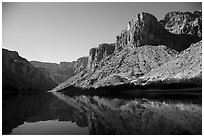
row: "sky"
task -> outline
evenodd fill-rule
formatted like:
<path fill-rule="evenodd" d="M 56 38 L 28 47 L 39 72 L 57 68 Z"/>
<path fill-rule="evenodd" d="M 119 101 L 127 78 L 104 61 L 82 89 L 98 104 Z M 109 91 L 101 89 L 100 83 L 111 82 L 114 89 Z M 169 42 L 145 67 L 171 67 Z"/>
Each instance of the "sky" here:
<path fill-rule="evenodd" d="M 101 3 L 97 2 L 89 3 L 75 3 L 67 2 L 63 3 L 61 2 L 57 3 L 53 2 L 23 2 L 4 2 L 2 5 L 2 47 L 13 51 L 17 51 L 19 55 L 30 61 L 32 60 L 57 63 L 64 61 L 68 62 L 76 60 L 80 57 L 89 55 L 89 49 L 96 47 L 101 43 L 111 43 L 116 42 L 116 38 L 127 25 L 130 20 L 137 14 L 143 12 L 151 13 L 159 20 L 163 19 L 166 13 L 173 11 L 188 11 L 192 12 L 196 10 L 201 10 L 202 6 L 201 2 L 187 3 L 182 2 L 180 3 L 176 2 L 172 3 L 162 2 L 156 2 L 152 3 L 148 2 L 143 3 L 139 2 L 128 3 L 124 2 L 120 3 Z"/>

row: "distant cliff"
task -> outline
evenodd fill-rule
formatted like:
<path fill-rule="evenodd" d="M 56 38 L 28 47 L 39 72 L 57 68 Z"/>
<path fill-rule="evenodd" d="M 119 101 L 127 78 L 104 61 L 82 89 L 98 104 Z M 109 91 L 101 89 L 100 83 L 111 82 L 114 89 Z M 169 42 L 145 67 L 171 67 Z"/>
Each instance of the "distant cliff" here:
<path fill-rule="evenodd" d="M 90 49 L 89 53 L 88 68 L 89 69 L 94 69 L 101 60 L 114 52 L 115 48 L 115 44 L 111 43 L 113 44 L 102 43 L 104 44 L 98 44 L 100 45 L 96 48 L 94 48 Z"/>
<path fill-rule="evenodd" d="M 42 68 L 36 68 L 24 58 L 20 57 L 17 51 L 10 51 L 6 49 L 2 49 L 2 80 L 3 94 L 12 93 L 18 93 L 22 92 L 24 93 L 28 93 L 31 91 L 35 92 L 40 91 L 44 91 L 52 89 L 53 87 L 57 85 L 57 84 L 53 82 L 49 76 L 49 72 Z"/>
<path fill-rule="evenodd" d="M 51 79 L 57 83 L 59 83 L 63 82 L 67 79 L 86 69 L 87 67 L 88 61 L 88 57 L 82 57 L 78 59 L 76 60 L 78 61 L 68 62 L 60 62 L 60 64 L 54 63 L 43 62 L 35 61 L 31 61 L 29 62 L 35 66 L 35 67 L 42 68 L 46 69 L 50 74 Z"/>
<path fill-rule="evenodd" d="M 113 53 L 115 48 L 115 44 L 113 43 L 110 44 L 106 43 L 101 43 L 103 44 L 99 44 L 99 46 L 95 48 L 90 49 L 89 52 L 89 57 L 82 57 L 78 59 L 76 60 L 78 61 L 66 62 L 60 62 L 60 64 L 54 63 L 43 62 L 35 61 L 30 61 L 35 67 L 39 67 L 47 69 L 50 73 L 53 80 L 57 83 L 61 83 L 75 75 L 82 71 L 86 70 L 86 69 L 90 70 L 94 70 L 98 65 L 99 62 L 106 57 Z"/>
<path fill-rule="evenodd" d="M 129 22 L 127 27 L 122 31 L 120 35 L 116 37 L 116 42 L 115 46 L 106 45 L 104 49 L 109 49 L 109 54 L 104 55 L 104 50 L 100 47 L 91 49 L 89 55 L 88 69 L 83 71 L 62 83 L 52 90 L 55 91 L 59 91 L 71 86 L 85 89 L 90 88 L 95 88 L 128 84 L 143 85 L 147 85 L 149 80 L 148 77 L 152 76 L 155 81 L 158 79 L 156 75 L 154 78 L 154 70 L 165 71 L 165 79 L 168 79 L 170 75 L 174 75 L 174 72 L 180 72 L 187 69 L 189 76 L 185 73 L 180 73 L 182 80 L 185 76 L 185 81 L 193 78 L 195 68 L 198 73 L 198 79 L 199 83 L 203 79 L 200 76 L 202 72 L 201 68 L 202 64 L 199 60 L 201 57 L 201 48 L 192 45 L 201 45 L 202 23 L 202 17 L 201 12 L 197 11 L 192 13 L 182 13 L 177 15 L 177 12 L 168 13 L 163 20 L 159 21 L 151 14 L 143 12 L 137 15 Z M 192 61 L 196 64 L 193 69 L 189 69 L 187 63 Z M 190 29 L 177 32 L 180 25 L 185 26 Z M 191 59 L 181 59 L 184 55 L 191 57 Z M 173 64 L 181 64 L 181 67 L 177 67 Z M 170 66 L 165 63 L 175 62 Z M 170 28 L 170 23 L 173 28 Z M 186 64 L 183 67 L 182 64 Z M 180 56 L 181 58 L 176 58 Z"/>

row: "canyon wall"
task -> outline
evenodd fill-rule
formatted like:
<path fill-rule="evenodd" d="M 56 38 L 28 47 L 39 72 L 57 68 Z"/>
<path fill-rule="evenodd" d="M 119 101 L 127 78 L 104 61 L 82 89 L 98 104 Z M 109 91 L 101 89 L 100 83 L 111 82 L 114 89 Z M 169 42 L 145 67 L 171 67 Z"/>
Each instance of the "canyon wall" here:
<path fill-rule="evenodd" d="M 194 11 L 193 13 L 189 12 L 182 12 L 176 11 L 178 12 L 173 11 L 175 12 L 170 12 L 166 14 L 163 20 L 160 20 L 160 22 L 165 28 L 166 29 L 170 32 L 176 34 L 185 34 L 196 35 L 201 38 L 202 36 L 202 12 L 200 11 Z"/>
<path fill-rule="evenodd" d="M 89 53 L 88 68 L 89 69 L 94 69 L 97 64 L 98 63 L 104 58 L 113 53 L 115 49 L 115 45 L 114 43 L 108 44 L 106 43 L 102 43 L 104 44 L 99 44 L 99 46 L 95 48 L 90 49 Z"/>
<path fill-rule="evenodd" d="M 194 60 L 195 68 L 191 70 L 187 65 L 179 67 L 175 66 L 172 71 L 179 73 L 187 68 L 189 76 L 185 73 L 181 79 L 193 79 L 198 77 L 198 81 L 201 82 L 200 72 L 202 72 L 201 67 L 202 65 L 198 58 L 200 58 L 202 54 L 195 55 L 194 51 L 198 49 L 200 53 L 201 48 L 194 49 L 197 47 L 192 45 L 202 45 L 198 42 L 202 43 L 201 39 L 202 17 L 201 12 L 197 11 L 192 13 L 181 13 L 180 11 L 179 14 L 169 13 L 165 16 L 163 20 L 159 21 L 151 14 L 142 12 L 143 13 L 138 14 L 130 21 L 128 23 L 127 27 L 122 31 L 120 35 L 116 37 L 116 42 L 115 46 L 111 47 L 106 45 L 111 49 L 109 53 L 104 52 L 106 48 L 98 48 L 92 48 L 89 53 L 88 69 L 81 72 L 64 82 L 58 85 L 53 91 L 57 91 L 65 89 L 70 86 L 79 87 L 83 89 L 86 88 L 97 88 L 107 86 L 114 86 L 123 84 L 132 83 L 136 85 L 145 83 L 150 76 L 147 74 L 151 74 L 153 78 L 153 82 L 157 80 L 157 76 L 154 77 L 152 72 L 158 68 L 158 74 L 164 72 L 161 70 L 171 70 L 171 65 L 164 65 L 170 62 L 174 62 L 171 64 L 175 64 L 179 61 L 179 65 L 185 64 L 186 61 L 191 62 L 190 60 L 184 60 L 181 58 L 177 58 L 178 56 L 182 56 L 188 51 L 193 51 L 188 53 L 192 60 Z M 190 26 L 188 31 L 178 31 L 181 25 L 184 26 Z M 171 71 L 165 71 L 166 75 L 160 79 L 167 79 L 170 75 Z M 168 24 L 172 24 L 173 28 L 170 29 L 170 25 Z M 191 19 L 191 14 L 195 17 Z M 194 72 L 198 72 L 195 77 Z M 140 79 L 140 78 L 144 78 L 144 81 Z M 182 80 L 177 80 L 175 81 L 179 82 Z M 138 80 L 143 82 L 138 82 Z"/>
<path fill-rule="evenodd" d="M 32 91 L 35 92 L 40 91 L 44 91 L 49 90 L 56 86 L 58 85 L 54 82 L 52 80 L 49 76 L 51 74 L 46 70 L 41 68 L 37 68 L 35 67 L 30 63 L 26 59 L 19 56 L 18 52 L 14 51 L 10 51 L 6 49 L 2 49 L 2 81 L 3 93 L 8 94 L 16 94 L 20 92 L 24 92 L 28 93 Z"/>
<path fill-rule="evenodd" d="M 144 46 L 142 45 L 148 44 L 154 46 L 160 45 L 164 45 L 175 50 L 179 51 L 179 52 L 187 48 L 193 43 L 197 42 L 202 39 L 197 35 L 188 35 L 185 33 L 174 34 L 170 32 L 162 26 L 162 24 L 152 15 L 151 14 L 142 12 L 134 17 L 128 24 L 126 28 L 122 31 L 120 35 L 116 37 L 116 51 L 121 51 L 122 48 L 127 46 L 132 48 L 137 47 Z M 163 24 L 165 24 L 166 18 L 165 19 L 165 20 Z M 167 24 L 168 26 L 168 22 L 167 20 Z"/>
<path fill-rule="evenodd" d="M 88 57 L 82 57 L 78 59 L 76 60 L 78 61 L 66 62 L 60 62 L 60 64 L 54 63 L 43 62 L 35 61 L 30 61 L 34 66 L 40 68 L 44 68 L 50 72 L 50 76 L 56 83 L 60 83 L 63 82 L 69 78 L 86 69 L 87 67 L 88 61 Z"/>

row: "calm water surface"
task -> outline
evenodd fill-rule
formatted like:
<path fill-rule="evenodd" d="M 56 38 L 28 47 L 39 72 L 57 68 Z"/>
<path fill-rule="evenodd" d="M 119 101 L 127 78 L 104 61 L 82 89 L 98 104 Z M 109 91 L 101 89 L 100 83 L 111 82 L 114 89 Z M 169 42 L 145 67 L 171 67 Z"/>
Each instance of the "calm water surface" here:
<path fill-rule="evenodd" d="M 49 135 L 72 134 L 201 134 L 202 128 L 202 108 L 201 104 L 202 99 L 200 95 L 192 96 L 174 96 L 169 98 L 163 97 L 156 97 L 152 98 L 138 97 L 110 97 L 88 96 L 81 95 L 71 96 L 60 93 L 40 93 L 42 94 L 28 95 L 22 95 L 15 97 L 11 97 L 3 98 L 3 109 L 2 113 L 3 117 L 2 119 L 3 123 L 3 134 L 19 134 L 17 135 L 25 134 L 29 135 L 38 134 L 42 135 L 45 134 Z"/>

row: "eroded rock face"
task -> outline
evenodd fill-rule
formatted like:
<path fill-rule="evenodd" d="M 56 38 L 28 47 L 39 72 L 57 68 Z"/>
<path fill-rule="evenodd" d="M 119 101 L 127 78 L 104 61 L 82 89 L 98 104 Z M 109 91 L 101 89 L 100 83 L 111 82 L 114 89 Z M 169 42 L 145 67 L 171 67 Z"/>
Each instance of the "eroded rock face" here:
<path fill-rule="evenodd" d="M 156 36 L 155 37 L 156 31 L 156 30 L 160 30 L 163 32 L 159 32 L 156 34 L 162 33 L 166 32 L 165 31 L 161 25 L 159 24 L 157 20 L 153 15 L 146 13 L 143 12 L 143 13 L 136 15 L 135 18 L 131 20 L 128 24 L 127 28 L 123 30 L 121 34 L 118 36 L 117 37 L 116 43 L 117 47 L 117 50 L 119 50 L 125 46 L 128 46 L 139 47 L 145 44 L 153 44 L 155 41 L 155 44 L 157 40 L 155 40 Z M 160 42 L 161 45 L 161 42 L 159 41 L 157 42 Z M 160 43 L 156 43 L 158 44 Z"/>
<path fill-rule="evenodd" d="M 129 22 L 127 28 L 124 30 L 122 32 L 119 36 L 115 37 L 117 38 L 116 43 L 116 51 L 121 51 L 121 49 L 128 46 L 133 48 L 135 47 L 139 47 L 147 44 L 155 46 L 160 45 L 164 45 L 175 50 L 180 51 L 181 51 L 189 47 L 191 43 L 197 42 L 201 39 L 196 35 L 187 35 L 187 33 L 178 33 L 182 35 L 179 35 L 173 34 L 166 30 L 162 25 L 153 15 L 146 13 L 143 12 L 137 15 L 136 15 L 134 19 Z M 185 40 L 188 39 L 188 41 Z"/>
<path fill-rule="evenodd" d="M 123 83 L 130 82 L 130 78 L 131 79 L 137 78 L 145 74 L 151 70 L 160 66 L 164 63 L 171 60 L 178 52 L 174 50 L 170 49 L 165 46 L 161 45 L 159 46 L 155 46 L 145 45 L 147 46 L 138 47 L 134 49 L 130 50 L 129 48 L 125 48 L 120 52 L 114 53 L 106 57 L 98 63 L 94 70 L 86 70 L 81 72 L 73 77 L 62 83 L 53 90 L 60 90 L 67 87 L 71 85 L 73 85 L 77 87 L 85 87 L 83 88 L 93 87 L 95 88 L 103 86 L 116 85 Z"/>
<path fill-rule="evenodd" d="M 65 81 L 65 80 L 69 78 L 86 69 L 87 67 L 88 61 L 88 57 L 82 57 L 78 59 L 76 60 L 78 61 L 66 62 L 60 62 L 60 64 L 54 63 L 50 63 L 35 61 L 31 61 L 31 65 L 32 64 L 36 67 L 40 68 L 44 68 L 48 70 L 50 72 L 50 76 L 56 83 L 60 83 Z"/>
<path fill-rule="evenodd" d="M 145 75 L 141 77 L 135 81 L 135 84 L 141 84 L 145 85 L 155 83 L 159 84 L 160 83 L 185 83 L 194 84 L 198 86 L 202 86 L 202 41 L 192 45 L 187 49 L 183 51 L 178 55 L 170 61 L 166 63 L 161 66 L 154 69 Z"/>
<path fill-rule="evenodd" d="M 101 44 L 98 44 L 100 45 L 96 48 L 89 49 L 91 50 L 89 52 L 88 69 L 94 69 L 94 68 L 96 65 L 98 63 L 104 58 L 113 53 L 115 49 L 115 44 L 113 43 L 109 44 L 105 43 Z"/>
<path fill-rule="evenodd" d="M 86 69 L 88 64 L 88 57 L 82 57 L 78 59 L 77 59 L 76 63 L 74 65 L 74 73 L 76 74 Z"/>
<path fill-rule="evenodd" d="M 36 90 L 36 92 L 40 90 L 41 91 L 46 90 L 44 91 L 49 90 L 56 86 L 57 84 L 53 82 L 49 76 L 50 75 L 49 72 L 44 69 L 40 68 L 36 68 L 24 58 L 20 57 L 18 53 L 15 51 L 10 51 L 6 49 L 2 49 L 2 81 L 3 93 L 16 93 L 21 90 L 31 90 Z"/>
<path fill-rule="evenodd" d="M 164 19 L 160 21 L 165 28 L 170 32 L 176 34 L 185 34 L 196 35 L 201 38 L 202 36 L 202 12 L 200 11 L 196 11 L 192 13 L 190 12 L 182 12 L 176 11 L 178 12 L 170 12 L 165 15 Z"/>
<path fill-rule="evenodd" d="M 180 65 L 190 61 L 191 60 L 184 60 L 181 58 L 175 58 L 187 51 L 190 45 L 197 42 L 201 39 L 197 33 L 191 34 L 186 33 L 182 32 L 179 34 L 174 34 L 172 33 L 162 25 L 161 21 L 159 22 L 153 15 L 146 13 L 142 13 L 137 15 L 134 19 L 129 22 L 127 28 L 123 30 L 120 36 L 117 36 L 116 44 L 114 52 L 106 57 L 98 55 L 98 49 L 94 48 L 90 50 L 89 63 L 89 69 L 81 72 L 75 76 L 60 84 L 52 91 L 58 91 L 68 87 L 73 86 L 83 88 L 97 88 L 107 86 L 112 86 L 131 83 L 133 82 L 135 85 L 142 84 L 141 82 L 137 82 L 139 78 L 158 68 L 162 68 L 162 71 L 167 70 L 166 73 L 169 74 L 171 73 L 171 65 L 165 66 L 166 62 L 174 62 L 179 59 Z M 175 70 L 179 72 L 187 69 L 189 70 L 188 73 L 191 74 L 191 70 L 187 64 L 182 67 L 175 66 Z M 192 58 L 199 66 L 200 64 L 195 56 L 196 55 L 193 50 L 194 48 L 190 48 L 192 49 L 188 56 Z M 198 66 L 194 69 L 198 68 L 198 72 L 201 70 Z M 191 76 L 186 74 L 186 77 L 190 77 Z M 200 13 L 198 11 L 198 15 L 196 16 L 200 16 Z M 157 80 L 157 77 L 154 77 L 154 80 Z M 168 75 L 166 75 L 166 79 L 168 79 Z M 201 47 L 198 52 L 201 52 Z M 148 81 L 148 77 L 147 79 L 143 81 Z M 202 56 L 199 54 L 199 58 Z M 153 75 L 155 73 L 150 73 Z"/>

